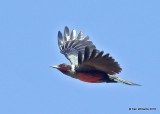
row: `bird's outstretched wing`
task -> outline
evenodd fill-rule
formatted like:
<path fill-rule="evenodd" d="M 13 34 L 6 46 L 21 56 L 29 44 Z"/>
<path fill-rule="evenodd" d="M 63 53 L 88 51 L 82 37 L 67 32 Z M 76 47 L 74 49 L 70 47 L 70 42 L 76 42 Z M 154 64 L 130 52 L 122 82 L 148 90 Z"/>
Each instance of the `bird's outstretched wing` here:
<path fill-rule="evenodd" d="M 78 65 L 78 52 L 81 52 L 83 55 L 86 46 L 87 46 L 91 49 L 89 50 L 92 50 L 96 48 L 94 44 L 93 45 L 92 41 L 90 41 L 88 36 L 86 36 L 84 37 L 82 32 L 79 33 L 77 37 L 76 34 L 76 30 L 72 30 L 70 35 L 69 30 L 70 29 L 66 26 L 64 30 L 64 35 L 62 35 L 62 34 L 59 30 L 58 35 L 58 43 L 60 50 L 61 53 L 65 55 L 67 59 L 72 63 L 70 64 Z"/>
<path fill-rule="evenodd" d="M 102 51 L 100 52 L 95 49 L 92 50 L 92 52 L 88 46 L 87 48 L 86 46 L 85 51 L 83 55 L 80 51 L 78 54 L 78 62 L 79 66 L 77 70 L 77 71 L 81 72 L 96 71 L 101 71 L 111 75 L 121 72 L 122 69 L 120 67 L 117 61 L 116 63 L 115 60 L 107 54 L 103 55 L 104 52 Z"/>

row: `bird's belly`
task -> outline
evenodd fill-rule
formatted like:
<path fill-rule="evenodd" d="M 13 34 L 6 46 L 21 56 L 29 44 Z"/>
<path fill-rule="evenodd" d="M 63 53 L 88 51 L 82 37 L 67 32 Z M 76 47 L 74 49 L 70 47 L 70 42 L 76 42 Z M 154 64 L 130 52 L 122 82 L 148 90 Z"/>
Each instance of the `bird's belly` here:
<path fill-rule="evenodd" d="M 79 73 L 78 75 L 78 79 L 85 82 L 95 83 L 99 83 L 104 81 L 102 80 L 104 76 L 100 74 L 95 74 L 83 73 Z"/>

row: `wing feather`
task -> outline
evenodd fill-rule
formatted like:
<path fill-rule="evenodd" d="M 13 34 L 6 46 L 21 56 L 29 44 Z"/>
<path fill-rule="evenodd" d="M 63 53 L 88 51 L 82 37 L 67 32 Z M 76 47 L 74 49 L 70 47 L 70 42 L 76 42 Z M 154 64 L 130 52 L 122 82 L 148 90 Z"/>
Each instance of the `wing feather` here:
<path fill-rule="evenodd" d="M 83 55 L 85 50 L 85 46 L 86 47 L 88 46 L 91 51 L 96 48 L 94 44 L 93 45 L 92 41 L 89 40 L 89 36 L 84 37 L 82 32 L 79 33 L 77 37 L 76 34 L 76 30 L 73 29 L 71 32 L 71 35 L 69 32 L 69 28 L 66 26 L 64 29 L 64 37 L 60 31 L 58 33 L 58 43 L 60 50 L 61 53 L 65 55 L 65 56 L 71 63 L 72 64 L 78 65 L 78 52 L 81 52 L 81 55 Z"/>
<path fill-rule="evenodd" d="M 77 71 L 81 72 L 88 71 L 101 71 L 111 75 L 121 72 L 122 69 L 120 67 L 118 63 L 119 62 L 116 62 L 113 58 L 108 55 L 110 54 L 107 54 L 103 55 L 104 52 L 102 51 L 100 52 L 95 49 L 93 49 L 92 53 L 90 50 L 90 54 L 87 53 L 89 53 L 88 49 L 89 51 L 89 48 L 85 48 L 84 59 L 79 62 L 79 66 L 77 70 Z M 79 56 L 78 55 L 78 59 L 79 57 L 82 59 L 84 57 L 80 57 L 81 56 L 83 55 L 81 55 Z M 88 56 L 89 54 L 91 56 Z"/>
<path fill-rule="evenodd" d="M 66 26 L 64 30 L 64 37 L 65 41 L 68 41 L 69 39 L 69 28 Z"/>
<path fill-rule="evenodd" d="M 82 58 L 82 54 L 79 50 L 78 55 L 78 63 L 81 64 L 82 64 L 83 59 Z"/>
<path fill-rule="evenodd" d="M 76 30 L 73 29 L 71 33 L 71 40 L 77 39 L 76 38 Z"/>
<path fill-rule="evenodd" d="M 93 59 L 96 55 L 97 51 L 98 50 L 94 49 L 91 54 L 90 59 Z"/>
<path fill-rule="evenodd" d="M 86 47 L 85 50 L 84 57 L 84 61 L 86 61 L 89 57 L 90 51 L 88 47 Z"/>
<path fill-rule="evenodd" d="M 62 49 L 62 48 L 64 44 L 62 43 L 64 42 L 63 39 L 62 34 L 59 30 L 58 35 L 58 44 L 61 51 Z"/>
<path fill-rule="evenodd" d="M 78 41 L 79 40 L 83 38 L 83 34 L 84 33 L 80 32 L 77 37 Z"/>

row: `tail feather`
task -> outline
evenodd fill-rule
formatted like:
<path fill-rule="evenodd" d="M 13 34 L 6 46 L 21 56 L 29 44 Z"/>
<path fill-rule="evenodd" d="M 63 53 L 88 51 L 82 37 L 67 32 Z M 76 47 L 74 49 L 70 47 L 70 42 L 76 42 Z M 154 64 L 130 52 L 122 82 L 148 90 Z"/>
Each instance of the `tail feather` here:
<path fill-rule="evenodd" d="M 131 82 L 121 78 L 117 77 L 114 75 L 109 75 L 110 79 L 111 79 L 117 82 L 129 85 L 136 86 L 141 86 L 141 85 Z"/>

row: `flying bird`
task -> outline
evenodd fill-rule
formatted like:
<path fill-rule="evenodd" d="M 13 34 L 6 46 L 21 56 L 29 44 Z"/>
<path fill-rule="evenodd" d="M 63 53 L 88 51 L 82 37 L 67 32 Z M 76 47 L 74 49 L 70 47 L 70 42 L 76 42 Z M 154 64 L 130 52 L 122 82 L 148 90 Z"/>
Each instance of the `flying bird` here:
<path fill-rule="evenodd" d="M 129 85 L 140 85 L 115 76 L 122 71 L 122 68 L 120 66 L 108 53 L 106 54 L 105 55 L 103 51 L 99 51 L 93 43 L 93 42 L 89 40 L 89 36 L 84 36 L 82 32 L 78 32 L 80 33 L 77 35 L 76 34 L 76 30 L 73 29 L 70 34 L 69 29 L 67 26 L 64 29 L 64 33 L 62 36 L 62 34 L 59 30 L 58 33 L 58 45 L 61 53 L 65 55 L 65 57 L 69 60 L 71 64 L 69 65 L 64 63 L 57 66 L 52 66 L 50 67 L 55 68 L 62 72 L 64 74 L 76 79 L 78 79 L 85 82 L 96 83 L 100 83 L 104 82 L 109 83 L 117 83 L 117 82 Z"/>

